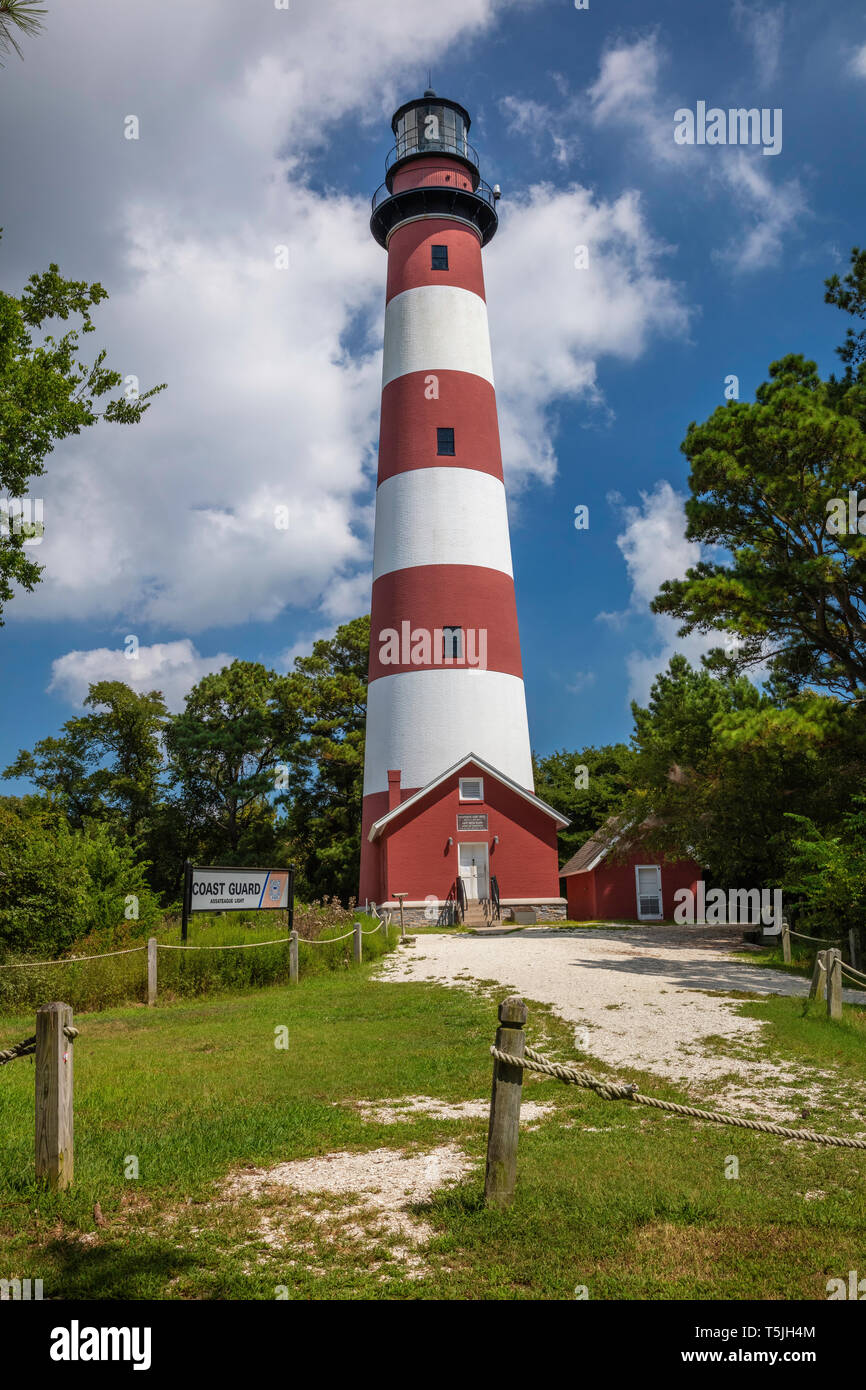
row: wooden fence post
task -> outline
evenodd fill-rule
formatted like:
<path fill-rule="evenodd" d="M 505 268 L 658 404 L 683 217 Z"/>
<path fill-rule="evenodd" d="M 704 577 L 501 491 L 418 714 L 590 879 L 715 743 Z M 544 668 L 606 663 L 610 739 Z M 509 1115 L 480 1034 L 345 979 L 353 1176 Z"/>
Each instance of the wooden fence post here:
<path fill-rule="evenodd" d="M 790 928 L 788 922 L 783 919 L 781 927 L 781 931 L 783 958 L 783 963 L 791 963 L 791 947 Z"/>
<path fill-rule="evenodd" d="M 829 1018 L 837 1020 L 842 1018 L 842 962 L 841 951 L 836 948 L 827 952 L 827 1013 Z"/>
<path fill-rule="evenodd" d="M 501 1062 L 494 1058 L 485 1180 L 485 1204 L 504 1209 L 512 1202 L 516 1182 L 519 1123 L 524 1068 Z M 517 995 L 506 998 L 498 1007 L 499 1025 L 494 1043 L 498 1049 L 519 1057 L 524 1057 L 525 1042 L 524 1027 L 529 1013 L 523 1000 Z"/>
<path fill-rule="evenodd" d="M 148 939 L 147 952 L 147 985 L 148 995 L 147 1002 L 149 1007 L 155 1006 L 157 997 L 157 941 L 154 936 Z"/>
<path fill-rule="evenodd" d="M 824 997 L 825 973 L 825 962 L 826 952 L 819 950 L 816 954 L 808 995 L 808 999 Z"/>
<path fill-rule="evenodd" d="M 55 1190 L 70 1187 L 73 1176 L 73 1009 L 64 1002 L 52 1002 L 38 1008 L 36 1020 L 35 1091 L 35 1154 L 37 1179 L 43 1179 Z"/>
<path fill-rule="evenodd" d="M 407 896 L 406 892 L 401 893 L 395 893 L 391 895 L 398 900 L 400 910 L 401 940 L 405 938 L 404 910 L 403 905 L 404 901 Z"/>
<path fill-rule="evenodd" d="M 298 983 L 299 975 L 299 957 L 298 934 L 297 930 L 292 930 L 290 937 L 289 949 L 290 983 Z"/>
<path fill-rule="evenodd" d="M 355 964 L 360 964 L 362 960 L 362 931 L 360 922 L 355 922 L 353 928 L 353 958 Z"/>
<path fill-rule="evenodd" d="M 860 957 L 858 933 L 856 928 L 851 928 L 848 933 L 850 960 L 851 966 L 856 970 L 860 970 Z"/>

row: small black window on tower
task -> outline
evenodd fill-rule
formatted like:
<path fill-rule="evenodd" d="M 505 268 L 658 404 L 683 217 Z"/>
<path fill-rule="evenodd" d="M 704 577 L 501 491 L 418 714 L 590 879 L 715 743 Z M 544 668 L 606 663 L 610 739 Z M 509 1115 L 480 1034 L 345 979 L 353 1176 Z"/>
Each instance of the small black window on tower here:
<path fill-rule="evenodd" d="M 437 451 L 438 455 L 455 455 L 455 436 L 453 428 L 440 428 L 437 428 Z"/>
<path fill-rule="evenodd" d="M 448 249 L 447 245 L 432 245 L 432 270 L 449 270 L 448 257 Z"/>
<path fill-rule="evenodd" d="M 443 626 L 443 659 L 448 660 L 463 660 L 463 632 L 462 627 L 455 625 Z"/>

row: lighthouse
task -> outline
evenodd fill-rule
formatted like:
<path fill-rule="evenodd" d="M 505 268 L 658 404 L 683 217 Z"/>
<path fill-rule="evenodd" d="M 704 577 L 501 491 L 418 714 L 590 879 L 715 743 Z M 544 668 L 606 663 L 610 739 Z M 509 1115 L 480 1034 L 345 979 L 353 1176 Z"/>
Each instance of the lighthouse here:
<path fill-rule="evenodd" d="M 429 90 L 401 106 L 391 120 L 395 143 L 387 158 L 385 180 L 372 199 L 371 232 L 388 256 L 374 553 L 361 857 L 360 899 L 396 905 L 400 894 L 407 920 L 492 922 L 513 916 L 565 916 L 558 880 L 557 831 L 568 821 L 535 796 L 481 251 L 497 233 L 499 190 L 482 181 L 466 108 Z"/>

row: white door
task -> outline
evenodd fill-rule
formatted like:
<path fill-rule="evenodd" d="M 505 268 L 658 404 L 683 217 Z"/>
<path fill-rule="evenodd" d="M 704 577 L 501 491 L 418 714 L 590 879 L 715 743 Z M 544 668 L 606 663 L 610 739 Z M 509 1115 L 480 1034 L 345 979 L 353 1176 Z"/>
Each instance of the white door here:
<path fill-rule="evenodd" d="M 659 866 L 652 866 L 636 866 L 637 910 L 638 919 L 662 919 L 661 871 Z"/>
<path fill-rule="evenodd" d="M 488 878 L 488 845 L 484 842 L 479 843 L 461 842 L 458 845 L 458 866 L 468 901 L 489 897 Z"/>

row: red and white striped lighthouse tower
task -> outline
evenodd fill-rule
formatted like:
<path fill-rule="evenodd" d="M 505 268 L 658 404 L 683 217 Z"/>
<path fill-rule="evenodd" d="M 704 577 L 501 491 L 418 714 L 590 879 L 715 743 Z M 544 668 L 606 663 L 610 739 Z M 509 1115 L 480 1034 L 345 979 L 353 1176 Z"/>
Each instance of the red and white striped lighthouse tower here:
<path fill-rule="evenodd" d="M 481 181 L 476 154 L 467 139 L 471 118 L 461 105 L 428 92 L 399 108 L 391 124 L 397 141 L 386 162 L 386 181 L 374 197 L 370 230 L 388 254 L 382 400 L 376 505 L 360 897 L 381 902 L 402 886 L 386 881 L 389 871 L 374 825 L 471 753 L 531 795 L 533 779 L 481 252 L 497 231 L 497 192 Z M 416 846 L 415 882 L 403 886 L 410 898 L 441 895 L 443 845 Z M 455 877 L 454 857 L 445 878 Z"/>

